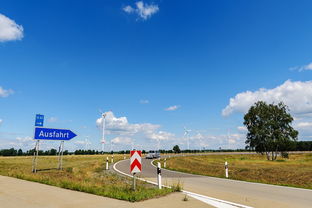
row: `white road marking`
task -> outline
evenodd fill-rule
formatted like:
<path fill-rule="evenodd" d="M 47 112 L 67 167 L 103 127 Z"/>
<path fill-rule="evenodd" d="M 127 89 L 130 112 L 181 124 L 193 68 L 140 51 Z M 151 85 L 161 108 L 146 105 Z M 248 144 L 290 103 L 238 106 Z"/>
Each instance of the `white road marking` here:
<path fill-rule="evenodd" d="M 239 204 L 231 202 L 218 199 L 202 195 L 184 190 L 181 191 L 186 194 L 188 194 L 187 195 L 203 202 L 212 206 L 219 208 L 252 208 L 252 207 Z M 133 177 L 132 175 L 122 172 L 116 168 L 116 165 L 121 162 L 124 160 L 122 160 L 114 164 L 113 169 L 117 172 L 121 174 L 125 175 L 129 177 Z M 150 183 L 156 185 L 158 184 L 156 183 L 142 178 L 138 178 L 139 180 Z M 171 188 L 170 187 L 170 186 L 163 185 L 163 187 Z M 152 164 L 153 160 L 151 163 L 154 167 L 157 167 Z"/>

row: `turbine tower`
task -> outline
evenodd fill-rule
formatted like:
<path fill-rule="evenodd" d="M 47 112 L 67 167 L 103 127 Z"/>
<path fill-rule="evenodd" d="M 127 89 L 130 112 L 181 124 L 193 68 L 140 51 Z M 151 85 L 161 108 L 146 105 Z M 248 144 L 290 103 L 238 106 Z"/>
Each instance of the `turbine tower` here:
<path fill-rule="evenodd" d="M 110 152 L 114 151 L 113 150 L 113 141 L 111 139 L 110 144 Z"/>
<path fill-rule="evenodd" d="M 187 141 L 187 150 L 189 150 L 189 133 L 191 130 L 185 128 L 187 127 L 184 127 L 184 137 L 186 137 Z"/>
<path fill-rule="evenodd" d="M 86 136 L 85 141 L 85 150 L 89 150 L 87 149 L 91 147 L 89 145 L 91 144 L 88 138 L 90 137 L 88 136 Z"/>
<path fill-rule="evenodd" d="M 202 138 L 203 140 L 203 135 L 198 131 L 197 130 L 197 135 L 196 136 L 199 140 L 199 145 L 201 152 L 203 149 L 203 145 L 202 147 L 203 143 Z"/>
<path fill-rule="evenodd" d="M 102 154 L 104 154 L 104 150 L 105 146 L 104 147 L 105 143 L 105 123 L 106 113 L 102 113 L 101 111 L 102 115 L 102 138 L 100 142 L 102 145 Z"/>

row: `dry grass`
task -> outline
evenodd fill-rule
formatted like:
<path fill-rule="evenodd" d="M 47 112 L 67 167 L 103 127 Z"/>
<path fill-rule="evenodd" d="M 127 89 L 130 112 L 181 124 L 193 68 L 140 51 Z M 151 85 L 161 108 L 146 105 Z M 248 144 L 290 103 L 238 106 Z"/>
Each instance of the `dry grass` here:
<path fill-rule="evenodd" d="M 217 155 L 178 157 L 167 159 L 167 167 L 168 169 L 197 174 L 211 176 L 224 178 L 225 176 L 224 162 L 227 161 L 229 164 L 229 177 L 232 179 L 256 182 L 271 184 L 290 186 L 312 189 L 312 154 L 291 154 L 289 159 L 284 159 L 280 158 L 276 161 L 267 161 L 264 155 Z"/>
<path fill-rule="evenodd" d="M 135 192 L 131 190 L 132 182 L 130 178 L 117 175 L 111 171 L 104 171 L 105 165 L 106 155 L 91 155 L 89 156 L 64 156 L 63 165 L 64 163 L 64 169 L 60 171 L 56 169 L 58 160 L 56 156 L 40 156 L 38 162 L 38 172 L 35 174 L 31 172 L 32 164 L 32 157 L 0 157 L 0 175 L 10 176 L 26 180 L 33 181 L 55 186 L 94 194 L 119 199 L 130 201 L 138 201 L 160 196 L 165 195 L 173 191 L 172 189 L 165 189 L 159 190 L 154 186 L 144 182 L 137 181 L 137 189 Z M 122 159 L 123 155 L 114 155 L 114 160 L 115 162 Z"/>

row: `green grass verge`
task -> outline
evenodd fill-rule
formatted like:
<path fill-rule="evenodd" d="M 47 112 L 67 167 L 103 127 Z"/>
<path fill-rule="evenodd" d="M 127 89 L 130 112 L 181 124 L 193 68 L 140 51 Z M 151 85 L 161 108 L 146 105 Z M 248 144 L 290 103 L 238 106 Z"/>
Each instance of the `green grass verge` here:
<path fill-rule="evenodd" d="M 35 174 L 31 172 L 32 157 L 0 157 L 0 175 L 8 176 L 30 181 L 32 181 L 54 186 L 93 194 L 133 202 L 140 201 L 152 198 L 163 196 L 175 191 L 177 190 L 166 188 L 160 190 L 153 185 L 137 180 L 137 187 L 136 191 L 132 191 L 132 179 L 127 177 L 121 176 L 109 171 L 104 171 L 106 156 L 98 155 L 94 156 L 64 156 L 64 169 L 60 171 L 56 169 L 57 165 L 57 157 L 53 156 L 45 156 L 39 157 L 38 164 L 38 172 Z M 114 155 L 114 160 L 117 161 L 123 158 L 123 156 Z"/>
<path fill-rule="evenodd" d="M 279 158 L 275 161 L 268 161 L 264 155 L 215 155 L 197 156 L 175 157 L 167 158 L 166 165 L 167 169 L 176 171 L 189 173 L 193 174 L 210 176 L 214 177 L 225 178 L 224 162 L 227 161 L 229 164 L 229 179 L 278 185 L 296 187 L 301 188 L 312 189 L 312 153 L 306 154 L 290 154 L 290 159 Z M 159 161 L 163 164 L 164 160 L 163 159 Z M 155 165 L 158 161 L 154 161 Z"/>

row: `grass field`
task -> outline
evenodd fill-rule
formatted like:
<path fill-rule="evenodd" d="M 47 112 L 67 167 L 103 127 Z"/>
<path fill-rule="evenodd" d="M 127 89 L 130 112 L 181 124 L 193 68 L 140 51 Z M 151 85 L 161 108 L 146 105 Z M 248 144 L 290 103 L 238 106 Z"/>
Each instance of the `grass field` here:
<path fill-rule="evenodd" d="M 56 156 L 40 156 L 38 162 L 38 172 L 34 174 L 31 172 L 32 164 L 32 157 L 0 157 L 0 175 L 9 176 L 60 187 L 68 189 L 80 191 L 113 198 L 130 201 L 134 202 L 156 197 L 162 196 L 174 191 L 173 189 L 158 189 L 153 185 L 143 182 L 137 180 L 137 190 L 132 192 L 132 179 L 118 175 L 110 171 L 104 171 L 106 156 L 101 155 L 87 156 L 64 156 L 63 163 L 64 170 L 60 171 L 56 169 L 58 161 Z M 114 155 L 114 160 L 115 162 L 123 158 L 123 155 Z"/>
<path fill-rule="evenodd" d="M 298 187 L 312 189 L 312 153 L 307 154 L 290 154 L 288 159 L 278 158 L 277 161 L 267 161 L 265 156 L 259 155 L 215 155 L 197 156 L 177 157 L 167 158 L 167 169 L 190 173 L 225 178 L 225 171 L 224 164 L 226 160 L 229 164 L 229 178 L 231 179 L 255 182 L 279 185 Z"/>

